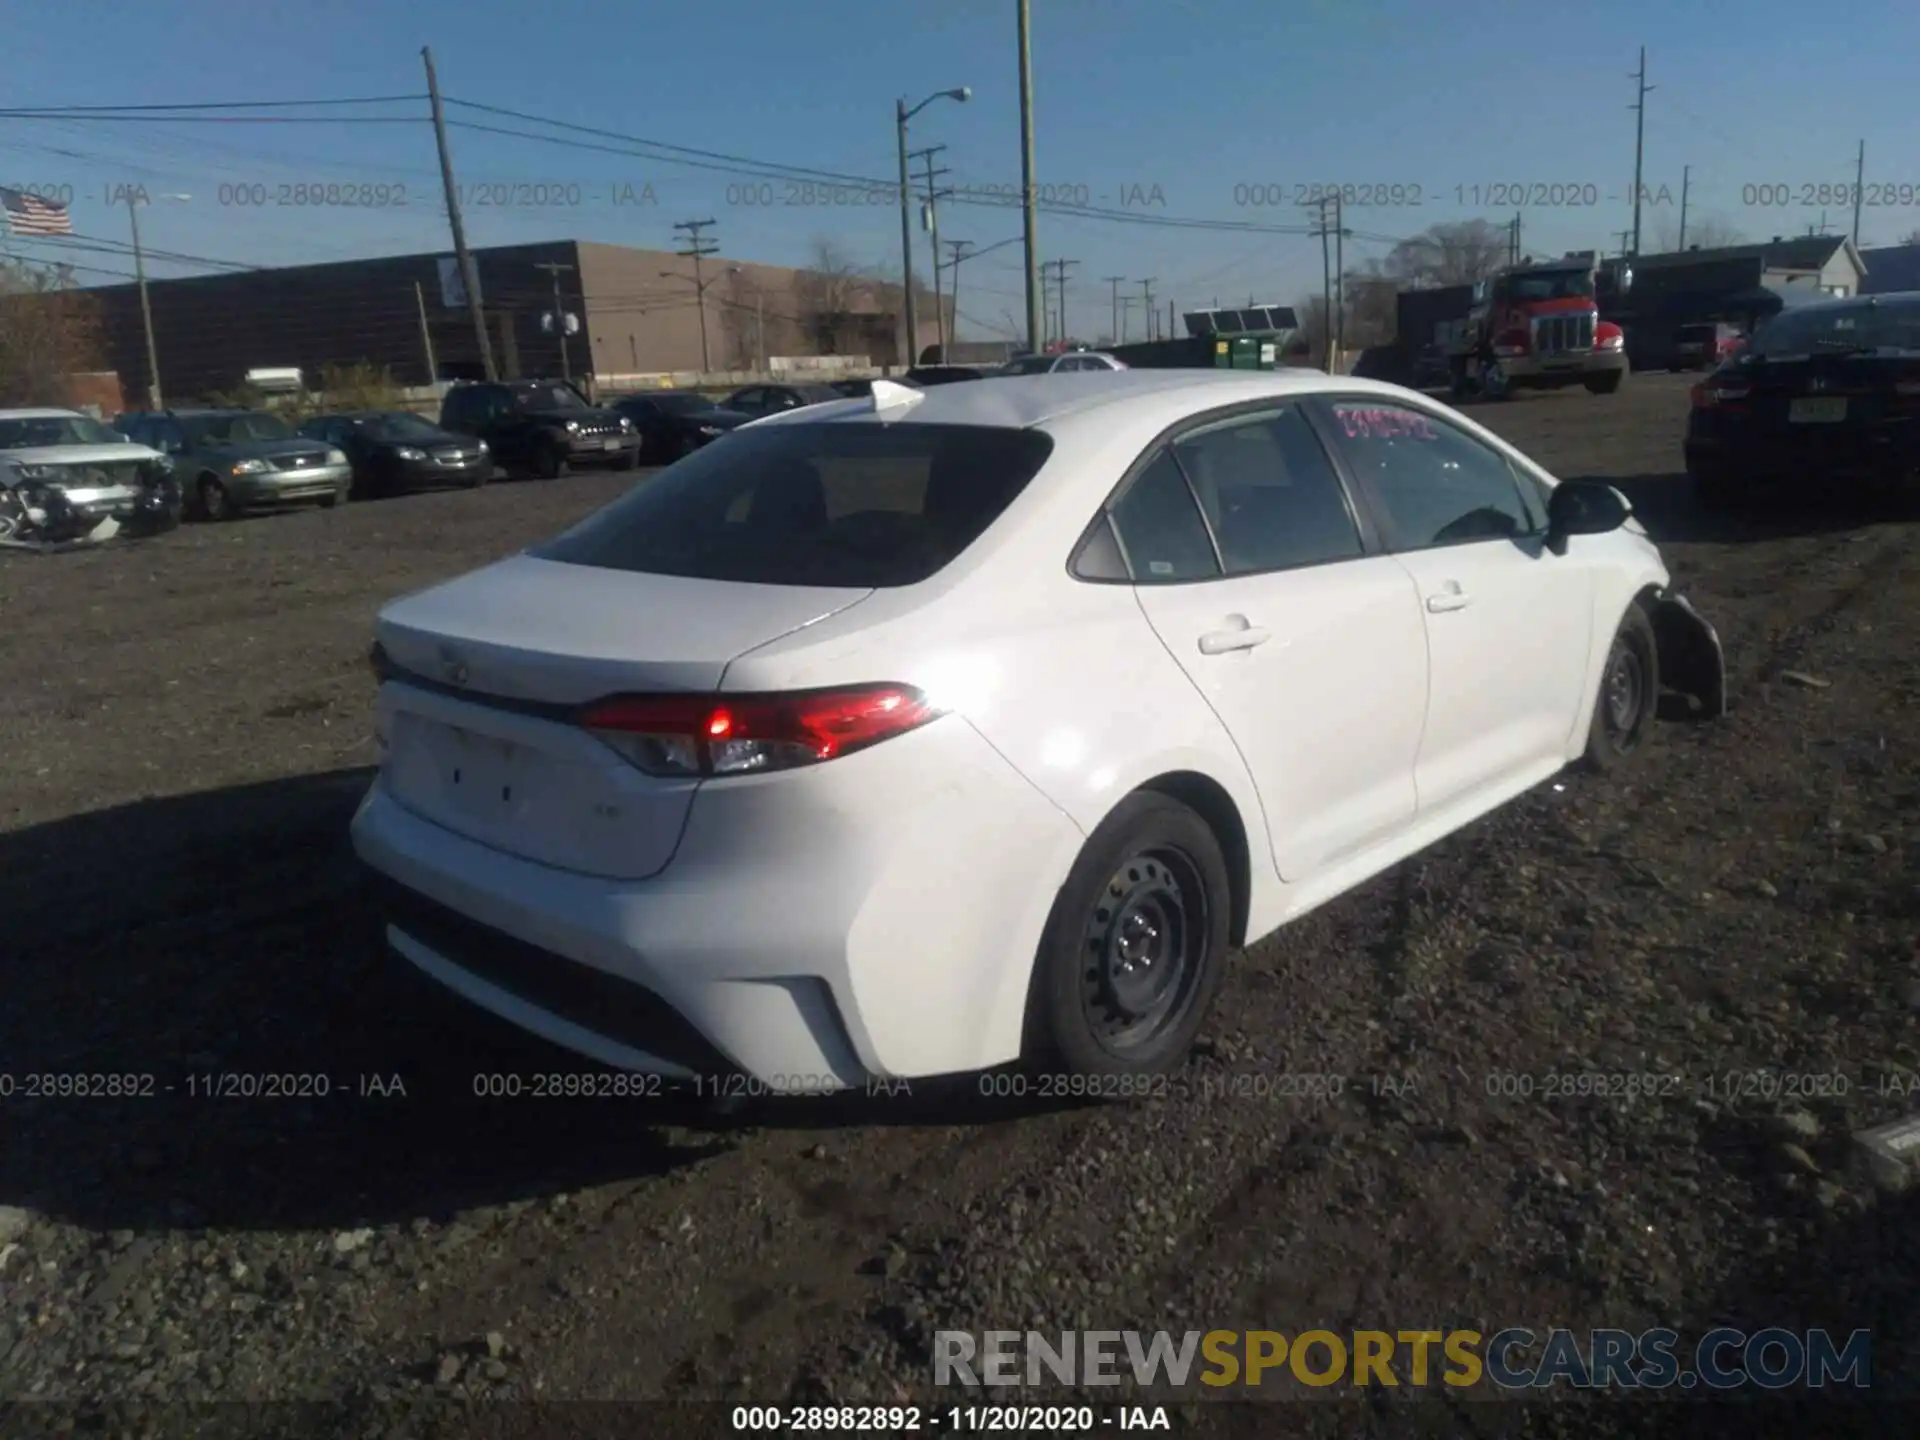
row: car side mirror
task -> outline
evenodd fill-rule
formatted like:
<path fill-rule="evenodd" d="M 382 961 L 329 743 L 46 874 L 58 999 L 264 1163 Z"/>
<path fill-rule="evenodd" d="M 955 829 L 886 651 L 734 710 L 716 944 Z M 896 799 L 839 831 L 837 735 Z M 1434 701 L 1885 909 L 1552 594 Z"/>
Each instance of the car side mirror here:
<path fill-rule="evenodd" d="M 1564 553 L 1566 539 L 1576 535 L 1594 535 L 1610 533 L 1622 527 L 1632 514 L 1631 505 L 1617 489 L 1609 485 L 1588 481 L 1565 481 L 1555 487 L 1549 499 L 1547 544 L 1556 554 Z"/>

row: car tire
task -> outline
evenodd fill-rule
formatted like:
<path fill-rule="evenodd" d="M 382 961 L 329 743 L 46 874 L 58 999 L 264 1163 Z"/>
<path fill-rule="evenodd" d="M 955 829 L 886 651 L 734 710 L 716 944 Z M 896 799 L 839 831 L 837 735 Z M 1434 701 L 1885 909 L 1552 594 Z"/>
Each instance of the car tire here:
<path fill-rule="evenodd" d="M 1193 810 L 1168 796 L 1142 791 L 1123 800 L 1088 839 L 1056 899 L 1037 954 L 1029 1004 L 1025 1061 L 1053 1073 L 1121 1078 L 1163 1073 L 1183 1063 L 1219 989 L 1230 940 L 1232 889 L 1222 847 L 1209 825 Z"/>
<path fill-rule="evenodd" d="M 317 502 L 318 508 L 325 510 L 335 508 L 344 497 L 346 492 L 338 492 L 320 497 Z"/>
<path fill-rule="evenodd" d="M 565 451 L 559 442 L 550 440 L 539 445 L 533 454 L 533 470 L 536 477 L 545 480 L 554 480 L 566 475 L 569 467 Z"/>
<path fill-rule="evenodd" d="M 237 516 L 238 508 L 234 505 L 224 484 L 212 475 L 202 475 L 196 484 L 195 495 L 198 514 L 204 520 L 215 523 L 231 520 Z"/>
<path fill-rule="evenodd" d="M 1597 395 L 1607 395 L 1616 393 L 1621 387 L 1625 372 L 1616 370 L 1588 377 L 1583 383 L 1588 392 Z"/>
<path fill-rule="evenodd" d="M 1588 768 L 1599 773 L 1612 770 L 1640 752 L 1656 717 L 1660 690 L 1657 640 L 1648 614 L 1637 603 L 1630 606 L 1612 640 L 1601 673 L 1584 757 Z"/>

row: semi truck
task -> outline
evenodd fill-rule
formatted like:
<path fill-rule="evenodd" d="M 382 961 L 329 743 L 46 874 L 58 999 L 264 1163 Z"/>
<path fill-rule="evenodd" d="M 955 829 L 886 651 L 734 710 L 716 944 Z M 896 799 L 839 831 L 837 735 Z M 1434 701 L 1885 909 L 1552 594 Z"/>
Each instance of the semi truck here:
<path fill-rule="evenodd" d="M 1451 388 L 1456 397 L 1504 398 L 1519 389 L 1556 389 L 1579 385 L 1598 395 L 1617 392 L 1628 372 L 1624 330 L 1617 324 L 1601 318 L 1603 293 L 1620 293 L 1631 283 L 1631 272 L 1619 266 L 1602 267 L 1591 252 L 1576 252 L 1557 260 L 1529 261 L 1502 270 L 1473 286 L 1467 315 L 1443 345 Z"/>

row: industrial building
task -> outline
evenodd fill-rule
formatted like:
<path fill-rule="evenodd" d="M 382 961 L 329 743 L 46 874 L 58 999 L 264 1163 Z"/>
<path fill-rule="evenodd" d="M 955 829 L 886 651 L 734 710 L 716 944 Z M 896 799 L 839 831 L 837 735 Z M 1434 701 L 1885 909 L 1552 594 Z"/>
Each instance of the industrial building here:
<path fill-rule="evenodd" d="M 705 256 L 699 265 L 678 253 L 563 239 L 534 245 L 474 249 L 479 295 L 497 370 L 504 377 L 569 373 L 615 387 L 625 378 L 694 371 L 764 369 L 772 357 L 859 354 L 877 366 L 900 363 L 899 284 Z M 250 370 L 297 367 L 312 385 L 326 367 L 372 364 L 404 386 L 484 376 L 479 340 L 453 255 L 430 253 L 149 281 L 148 289 L 162 394 L 170 404 L 237 388 Z M 119 374 L 129 404 L 140 404 L 148 389 L 149 363 L 138 286 L 122 284 L 89 290 L 100 302 L 107 363 Z M 916 296 L 924 326 L 931 328 L 935 307 Z M 567 323 L 553 325 L 556 287 Z"/>

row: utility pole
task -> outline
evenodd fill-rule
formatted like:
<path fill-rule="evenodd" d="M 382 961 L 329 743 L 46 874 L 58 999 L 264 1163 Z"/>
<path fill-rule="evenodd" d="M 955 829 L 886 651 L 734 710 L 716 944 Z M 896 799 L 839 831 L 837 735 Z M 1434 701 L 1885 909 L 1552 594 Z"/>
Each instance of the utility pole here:
<path fill-rule="evenodd" d="M 1111 286 L 1112 314 L 1110 334 L 1114 339 L 1114 343 L 1118 343 L 1121 321 L 1121 299 L 1118 287 L 1125 282 L 1125 277 L 1117 276 L 1104 277 Z"/>
<path fill-rule="evenodd" d="M 1147 339 L 1151 340 L 1155 338 L 1153 334 L 1153 321 L 1156 313 L 1151 288 L 1155 277 L 1149 277 L 1138 281 L 1142 288 L 1142 302 L 1147 317 L 1148 333 Z"/>
<path fill-rule="evenodd" d="M 1033 353 L 1037 353 L 1045 348 L 1043 343 L 1052 339 L 1053 326 L 1056 312 L 1052 298 L 1052 277 L 1051 264 L 1048 262 L 1042 265 L 1040 272 L 1040 297 L 1042 304 L 1042 345 L 1033 347 Z"/>
<path fill-rule="evenodd" d="M 961 240 L 945 242 L 953 252 L 949 265 L 952 272 L 950 291 L 954 320 L 954 328 L 957 332 L 959 315 L 958 302 L 960 271 L 961 262 L 967 257 L 967 251 L 971 249 L 971 242 Z M 936 251 L 936 268 L 938 265 L 938 257 Z"/>
<path fill-rule="evenodd" d="M 1690 185 L 1690 166 L 1683 166 L 1683 183 L 1677 249 L 1683 252 L 1686 250 L 1686 230 L 1688 214 Z"/>
<path fill-rule="evenodd" d="M 934 157 L 947 147 L 940 145 L 914 152 L 915 158 L 924 158 L 926 166 L 926 187 L 927 224 L 934 261 L 933 280 L 936 303 L 936 332 L 942 364 L 946 363 L 947 342 L 945 312 L 940 275 L 937 218 L 937 201 L 939 194 L 936 189 L 936 177 L 950 172 L 944 169 L 935 170 Z"/>
<path fill-rule="evenodd" d="M 1322 239 L 1323 261 L 1323 321 L 1322 354 L 1323 368 L 1332 373 L 1333 296 L 1332 275 L 1332 259 L 1329 244 L 1331 229 L 1328 218 L 1330 196 L 1324 195 L 1313 203 L 1318 215 L 1314 232 Z"/>
<path fill-rule="evenodd" d="M 1064 345 L 1069 338 L 1068 315 L 1066 296 L 1066 271 L 1069 266 L 1077 266 L 1080 262 L 1076 260 L 1064 259 L 1056 259 L 1050 263 L 1055 272 L 1055 293 L 1058 312 L 1058 337 Z"/>
<path fill-rule="evenodd" d="M 443 106 L 430 47 L 423 47 L 422 52 L 428 86 L 431 112 L 456 263 L 461 277 L 486 379 L 495 380 L 498 376 L 481 300 L 477 268 L 467 244 L 446 132 Z"/>
<path fill-rule="evenodd" d="M 425 358 L 429 387 L 438 383 L 438 369 L 421 285 L 417 281 L 414 286 L 419 323 Z"/>
<path fill-rule="evenodd" d="M 156 410 L 164 409 L 156 343 L 137 217 L 137 201 L 132 187 L 128 187 L 127 200 L 130 219 L 134 263 L 142 312 L 149 369 L 149 409 Z"/>
<path fill-rule="evenodd" d="M 1632 244 L 1631 256 L 1637 257 L 1640 253 L 1641 235 L 1642 172 L 1644 149 L 1644 108 L 1646 95 L 1656 88 L 1646 84 L 1646 50 L 1641 46 L 1639 68 L 1636 76 L 1637 98 L 1632 108 L 1636 113 L 1636 149 L 1634 173 Z"/>
<path fill-rule="evenodd" d="M 1631 257 L 1633 252 L 1628 248 L 1632 240 L 1633 234 L 1632 229 L 1624 229 L 1619 233 L 1622 249 L 1622 255 Z"/>
<path fill-rule="evenodd" d="M 697 293 L 703 374 L 711 371 L 705 301 L 706 282 L 703 275 L 702 260 L 718 252 L 717 242 L 705 240 L 701 232 L 715 224 L 714 219 L 709 219 L 674 223 L 673 230 L 688 232 L 688 247 L 676 253 L 681 257 L 694 259 L 694 281 Z"/>
<path fill-rule="evenodd" d="M 1043 329 L 1040 269 L 1037 252 L 1036 195 L 1030 30 L 1030 0 L 1018 0 L 1018 22 L 1019 83 L 1023 186 L 1023 221 L 1026 314 L 1029 350 L 1039 351 Z"/>
<path fill-rule="evenodd" d="M 559 340 L 560 354 L 563 380 L 571 382 L 570 360 L 560 277 L 562 273 L 572 273 L 573 267 L 550 262 L 535 264 L 533 268 L 547 272 L 551 277 L 553 305 L 553 325 Z"/>
<path fill-rule="evenodd" d="M 1168 318 L 1166 334 L 1167 338 L 1172 338 L 1176 325 L 1175 301 L 1169 300 Z"/>
<path fill-rule="evenodd" d="M 1859 244 L 1861 209 L 1864 186 L 1864 138 L 1859 143 L 1857 154 L 1856 173 L 1851 233 L 1851 240 L 1856 249 Z"/>
<path fill-rule="evenodd" d="M 764 292 L 756 288 L 756 331 L 759 374 L 769 374 L 767 357 L 766 336 L 764 321 Z"/>
<path fill-rule="evenodd" d="M 1344 210 L 1341 192 L 1337 187 L 1333 193 L 1335 228 L 1334 242 L 1335 246 L 1334 274 L 1335 282 L 1335 353 L 1336 367 L 1341 363 L 1344 356 L 1344 261 L 1343 257 L 1344 225 Z"/>
<path fill-rule="evenodd" d="M 1136 301 L 1136 297 L 1129 295 L 1118 295 L 1118 333 L 1116 337 L 1116 344 L 1126 344 L 1129 326 L 1131 307 Z"/>

